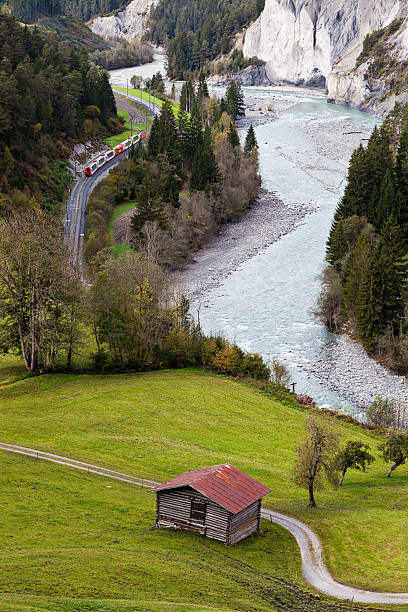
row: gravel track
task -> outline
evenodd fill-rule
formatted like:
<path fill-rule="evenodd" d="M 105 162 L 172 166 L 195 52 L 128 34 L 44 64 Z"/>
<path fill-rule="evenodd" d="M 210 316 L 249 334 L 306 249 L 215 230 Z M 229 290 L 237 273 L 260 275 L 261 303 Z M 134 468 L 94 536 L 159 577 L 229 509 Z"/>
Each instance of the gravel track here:
<path fill-rule="evenodd" d="M 321 543 L 315 533 L 306 525 L 297 519 L 266 509 L 262 509 L 261 514 L 263 518 L 281 526 L 294 536 L 299 546 L 301 554 L 303 576 L 309 584 L 326 595 L 342 600 L 358 603 L 396 605 L 403 605 L 408 604 L 408 593 L 389 593 L 368 591 L 339 583 L 332 578 L 325 565 L 323 560 Z M 0 442 L 0 449 L 11 452 L 53 462 L 65 466 L 147 488 L 153 487 L 159 483 L 83 462 L 58 455 L 12 444 Z"/>

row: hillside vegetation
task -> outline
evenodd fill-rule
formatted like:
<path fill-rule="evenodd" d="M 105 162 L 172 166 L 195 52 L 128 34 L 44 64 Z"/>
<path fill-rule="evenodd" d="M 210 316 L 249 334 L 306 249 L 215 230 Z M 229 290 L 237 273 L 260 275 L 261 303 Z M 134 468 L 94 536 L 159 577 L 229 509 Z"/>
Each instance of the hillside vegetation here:
<path fill-rule="evenodd" d="M 231 50 L 234 36 L 245 25 L 258 16 L 264 7 L 265 0 L 175 0 L 171 2 L 161 0 L 157 6 L 151 11 L 149 38 L 157 44 L 165 44 L 167 49 L 168 63 L 168 74 L 170 78 L 183 79 L 191 73 L 196 72 L 209 61 Z"/>
<path fill-rule="evenodd" d="M 0 5 L 12 12 L 19 20 L 25 23 L 32 23 L 42 17 L 54 17 L 60 15 L 72 15 L 85 21 L 89 20 L 92 16 L 106 14 L 128 4 L 128 0 L 3 0 Z"/>
<path fill-rule="evenodd" d="M 366 348 L 394 368 L 406 372 L 408 367 L 408 331 L 407 324 L 408 302 L 407 284 L 408 264 L 408 173 L 407 169 L 408 153 L 408 107 L 397 106 L 384 123 L 380 129 L 375 129 L 366 147 L 360 146 L 352 155 L 345 193 L 336 211 L 327 247 L 327 259 L 329 264 L 321 304 L 323 316 L 333 330 L 339 330 L 344 323 Z"/>
<path fill-rule="evenodd" d="M 264 397 L 261 393 L 241 383 L 193 370 L 180 370 L 133 375 L 101 376 L 47 375 L 4 386 L 1 391 L 1 410 L 0 439 L 69 456 L 156 480 L 163 480 L 189 469 L 229 462 L 269 486 L 273 491 L 265 500 L 265 505 L 303 520 L 318 533 L 323 542 L 326 561 L 335 577 L 341 581 L 376 590 L 407 591 L 407 559 L 408 534 L 404 526 L 407 507 L 408 475 L 406 467 L 399 468 L 390 479 L 386 478 L 387 467 L 379 457 L 377 447 L 381 439 L 355 426 L 333 421 L 342 441 L 359 440 L 370 445 L 377 459 L 367 473 L 349 472 L 340 490 L 324 490 L 317 494 L 318 509 L 308 509 L 306 494 L 293 486 L 290 475 L 295 459 L 295 447 L 303 436 L 305 415 L 294 401 L 284 403 Z"/>
<path fill-rule="evenodd" d="M 59 43 L 55 36 L 46 35 L 36 28 L 22 28 L 12 16 L 0 15 L 0 97 L 1 101 L 0 124 L 0 214 L 36 207 L 60 213 L 64 191 L 70 181 L 64 163 L 75 141 L 123 129 L 117 121 L 117 112 L 107 73 L 98 70 L 90 61 L 86 52 L 77 50 L 66 43 Z"/>

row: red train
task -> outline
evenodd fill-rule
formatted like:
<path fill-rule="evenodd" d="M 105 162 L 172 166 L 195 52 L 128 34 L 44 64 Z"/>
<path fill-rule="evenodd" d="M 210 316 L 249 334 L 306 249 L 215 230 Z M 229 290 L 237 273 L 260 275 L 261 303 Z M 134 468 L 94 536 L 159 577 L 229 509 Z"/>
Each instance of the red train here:
<path fill-rule="evenodd" d="M 91 162 L 85 169 L 85 176 L 91 176 L 100 168 L 115 157 L 119 155 L 126 150 L 138 143 L 146 137 L 146 131 L 142 131 L 142 132 L 130 137 L 125 141 L 119 144 L 113 148 L 107 151 Z"/>

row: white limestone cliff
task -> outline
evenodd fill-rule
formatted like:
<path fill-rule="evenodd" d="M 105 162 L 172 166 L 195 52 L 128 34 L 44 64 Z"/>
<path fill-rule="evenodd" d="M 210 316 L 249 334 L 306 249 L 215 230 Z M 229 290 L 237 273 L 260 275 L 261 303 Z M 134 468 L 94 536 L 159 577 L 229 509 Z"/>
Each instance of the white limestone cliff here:
<path fill-rule="evenodd" d="M 143 33 L 145 21 L 149 13 L 151 5 L 155 6 L 159 0 L 132 0 L 125 9 L 113 15 L 97 17 L 90 22 L 88 24 L 92 31 L 107 40 L 116 38 L 131 39 L 135 37 L 140 39 Z"/>
<path fill-rule="evenodd" d="M 363 41 L 366 35 L 389 24 L 396 18 L 404 14 L 407 8 L 408 0 L 266 0 L 264 9 L 260 16 L 247 30 L 242 45 L 245 57 L 257 57 L 266 62 L 266 73 L 270 81 L 287 82 L 302 85 L 327 86 L 330 98 L 334 101 L 361 107 L 364 103 L 371 89 L 365 79 L 364 65 L 355 71 L 356 60 L 361 52 Z M 408 46 L 408 30 L 403 28 L 404 32 L 402 36 L 404 44 Z"/>

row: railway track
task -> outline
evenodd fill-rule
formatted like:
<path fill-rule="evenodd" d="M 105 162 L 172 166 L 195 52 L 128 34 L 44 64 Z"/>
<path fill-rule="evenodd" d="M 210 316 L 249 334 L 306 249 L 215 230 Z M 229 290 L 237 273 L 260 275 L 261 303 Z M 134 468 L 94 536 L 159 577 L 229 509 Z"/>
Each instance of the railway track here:
<path fill-rule="evenodd" d="M 127 156 L 128 151 L 125 151 L 105 164 L 102 168 L 90 177 L 81 176 L 72 188 L 67 204 L 67 208 L 64 223 L 64 232 L 65 240 L 69 246 L 70 256 L 70 267 L 83 279 L 82 258 L 83 239 L 85 232 L 86 209 L 89 197 L 92 191 L 100 181 L 107 177 L 110 170 L 118 164 L 120 160 Z M 147 103 L 142 99 L 130 94 L 125 94 L 114 89 L 113 90 L 130 100 L 136 101 L 154 114 L 159 114 L 161 110 L 159 106 L 153 103 Z"/>

